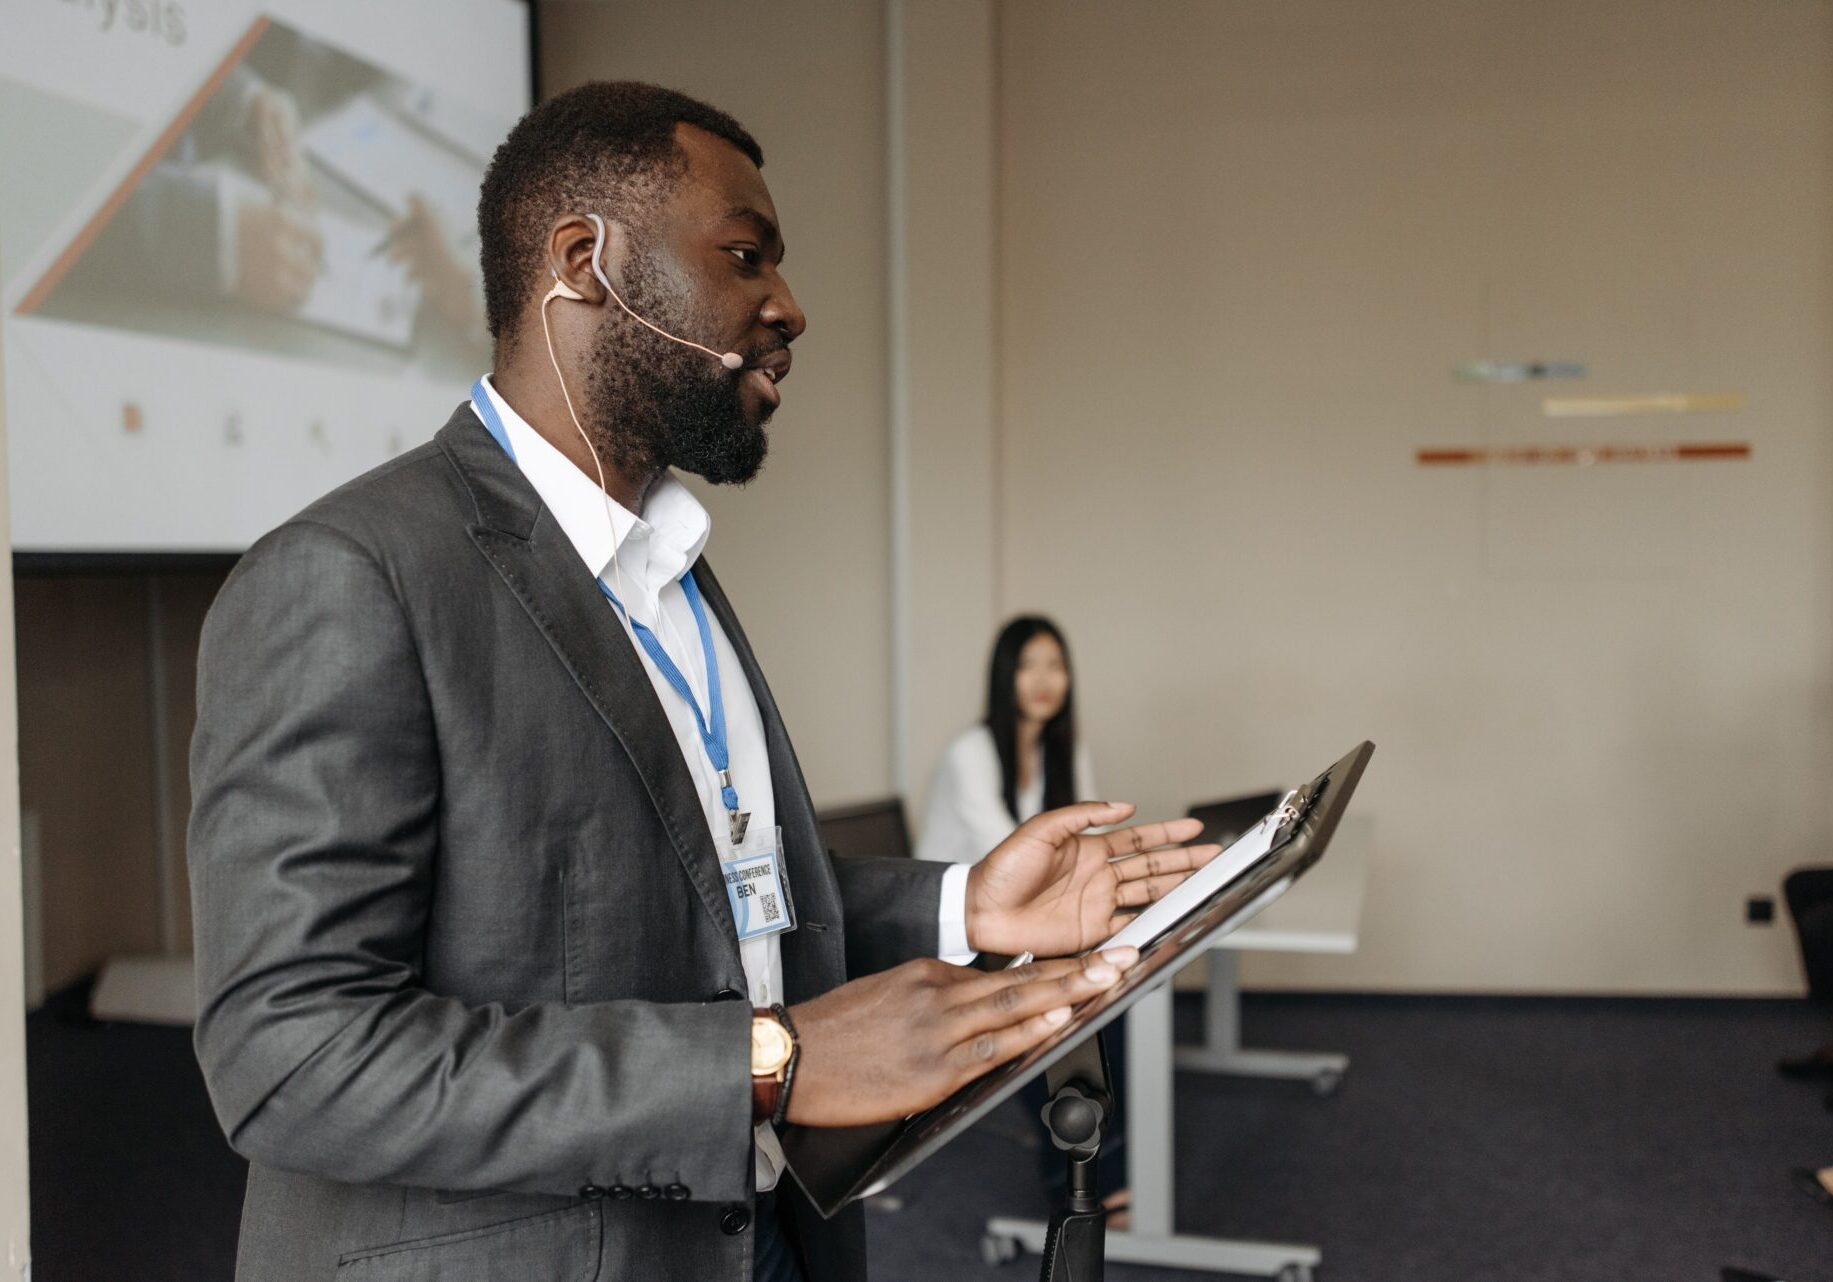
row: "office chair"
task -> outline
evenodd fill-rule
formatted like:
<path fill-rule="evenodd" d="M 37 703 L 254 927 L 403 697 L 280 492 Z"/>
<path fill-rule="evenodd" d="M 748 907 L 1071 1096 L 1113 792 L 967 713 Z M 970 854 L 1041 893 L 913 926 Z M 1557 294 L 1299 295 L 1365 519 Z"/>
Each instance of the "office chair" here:
<path fill-rule="evenodd" d="M 816 817 L 823 844 L 834 854 L 844 857 L 912 857 L 913 850 L 902 801 L 897 795 L 850 806 L 832 808 L 818 813 Z"/>

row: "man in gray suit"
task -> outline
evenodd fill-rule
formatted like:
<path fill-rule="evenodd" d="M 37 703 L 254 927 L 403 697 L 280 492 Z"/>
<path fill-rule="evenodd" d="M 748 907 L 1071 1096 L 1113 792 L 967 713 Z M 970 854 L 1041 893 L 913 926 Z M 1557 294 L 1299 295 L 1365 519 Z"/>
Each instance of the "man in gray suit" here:
<path fill-rule="evenodd" d="M 479 1282 L 502 1279 L 853 1282 L 866 1272 L 858 1210 L 823 1222 L 785 1179 L 779 1128 L 880 1122 L 913 1113 L 1046 1037 L 1133 960 L 1132 953 L 1074 958 L 1214 852 L 1176 847 L 1196 826 L 1182 821 L 1086 835 L 1132 809 L 1094 801 L 1037 817 L 973 867 L 828 858 L 782 718 L 731 607 L 705 559 L 708 518 L 671 469 L 735 483 L 756 474 L 802 315 L 780 273 L 782 243 L 755 141 L 723 112 L 649 85 L 599 83 L 548 101 L 519 123 L 494 158 L 478 207 L 495 369 L 430 443 L 339 489 L 262 539 L 239 564 L 208 617 L 201 654 L 191 842 L 200 1000 L 196 1045 L 225 1134 L 251 1164 L 237 1276 L 247 1282 Z M 1056 958 L 995 975 L 937 959 L 976 950 Z"/>

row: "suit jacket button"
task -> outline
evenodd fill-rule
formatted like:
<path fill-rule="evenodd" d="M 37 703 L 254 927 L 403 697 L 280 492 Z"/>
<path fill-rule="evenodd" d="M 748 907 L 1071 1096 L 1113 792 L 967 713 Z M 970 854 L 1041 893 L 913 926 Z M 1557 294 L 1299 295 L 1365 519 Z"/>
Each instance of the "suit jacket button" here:
<path fill-rule="evenodd" d="M 656 1186 L 646 1183 L 636 1188 L 636 1193 L 639 1198 L 646 1199 L 653 1199 L 659 1196 L 660 1191 Z"/>
<path fill-rule="evenodd" d="M 664 1192 L 667 1199 L 679 1201 L 688 1199 L 691 1195 L 688 1187 L 679 1183 L 674 1183 L 667 1186 Z"/>
<path fill-rule="evenodd" d="M 591 1183 L 587 1183 L 580 1188 L 578 1192 L 580 1198 L 588 1200 L 595 1200 L 605 1196 L 606 1190 L 601 1187 Z"/>
<path fill-rule="evenodd" d="M 614 1184 L 609 1190 L 610 1197 L 616 1200 L 629 1200 L 633 1195 L 633 1190 L 628 1186 L 621 1184 Z"/>
<path fill-rule="evenodd" d="M 744 1232 L 750 1225 L 751 1219 L 749 1211 L 741 1207 L 732 1207 L 724 1212 L 720 1220 L 720 1228 L 725 1235 L 737 1235 Z"/>
<path fill-rule="evenodd" d="M 714 1001 L 723 1001 L 740 1000 L 745 995 L 734 989 L 727 987 L 719 990 L 714 997 Z"/>

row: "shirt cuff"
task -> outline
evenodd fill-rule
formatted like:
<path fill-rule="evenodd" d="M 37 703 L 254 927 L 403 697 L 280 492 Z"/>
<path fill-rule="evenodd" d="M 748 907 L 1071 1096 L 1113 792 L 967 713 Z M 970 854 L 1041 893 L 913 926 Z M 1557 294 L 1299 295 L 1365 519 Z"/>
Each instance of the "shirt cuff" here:
<path fill-rule="evenodd" d="M 965 920 L 968 879 L 972 864 L 958 863 L 950 866 L 945 873 L 941 886 L 939 913 L 938 955 L 941 960 L 957 965 L 969 965 L 978 954 L 969 945 Z"/>

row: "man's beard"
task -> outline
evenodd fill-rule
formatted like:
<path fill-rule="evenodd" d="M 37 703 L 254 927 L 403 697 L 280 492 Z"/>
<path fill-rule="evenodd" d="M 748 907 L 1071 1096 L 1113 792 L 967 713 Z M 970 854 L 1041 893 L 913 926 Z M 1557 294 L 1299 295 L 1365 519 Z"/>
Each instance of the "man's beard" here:
<path fill-rule="evenodd" d="M 747 423 L 740 388 L 741 372 L 727 371 L 717 359 L 654 333 L 608 299 L 606 320 L 598 332 L 586 382 L 586 419 L 596 447 L 628 475 L 643 476 L 669 466 L 691 472 L 717 484 L 743 484 L 756 477 L 768 451 L 768 438 L 763 429 L 769 406 L 757 424 Z M 709 331 L 647 261 L 637 258 L 626 269 L 623 296 L 633 310 L 669 333 L 692 338 Z M 782 344 L 742 353 L 749 362 Z"/>

